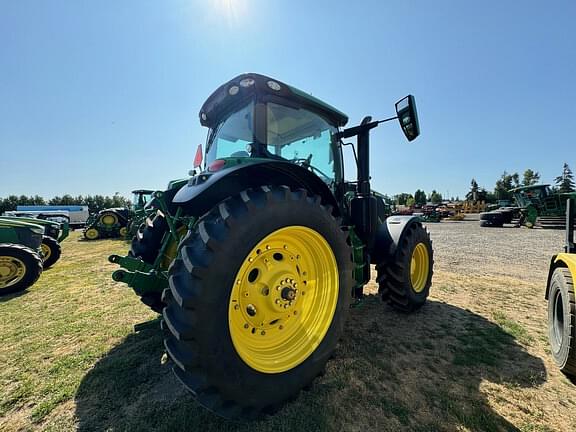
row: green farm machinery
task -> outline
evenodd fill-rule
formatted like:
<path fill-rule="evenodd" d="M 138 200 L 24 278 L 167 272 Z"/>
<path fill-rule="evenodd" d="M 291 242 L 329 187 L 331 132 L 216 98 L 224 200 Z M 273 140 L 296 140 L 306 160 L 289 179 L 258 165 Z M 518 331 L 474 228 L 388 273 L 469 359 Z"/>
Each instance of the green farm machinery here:
<path fill-rule="evenodd" d="M 565 228 L 566 203 L 568 199 L 576 199 L 576 192 L 568 193 L 563 193 L 555 192 L 546 184 L 515 188 L 511 190 L 515 200 L 520 209 L 521 214 L 519 223 L 531 228 L 537 225 L 543 228 Z"/>
<path fill-rule="evenodd" d="M 11 220 L 27 222 L 36 225 L 41 226 L 44 230 L 41 246 L 41 251 L 43 262 L 43 268 L 46 269 L 55 264 L 61 258 L 61 248 L 60 244 L 69 234 L 69 226 L 67 222 L 60 223 L 44 219 L 24 217 L 10 217 L 2 216 L 0 220 L 10 221 Z"/>
<path fill-rule="evenodd" d="M 417 216 L 387 216 L 383 198 L 371 189 L 369 168 L 370 132 L 381 123 L 398 119 L 405 135 L 410 142 L 420 135 L 415 103 L 411 94 L 396 103 L 396 116 L 378 121 L 367 116 L 359 125 L 344 129 L 349 117 L 328 104 L 278 80 L 258 74 L 243 74 L 222 85 L 207 99 L 200 111 L 200 123 L 209 129 L 205 153 L 199 145 L 193 168 L 199 169 L 204 158 L 204 168 L 187 180 L 153 196 L 157 212 L 148 218 L 142 232 L 134 240 L 128 257 L 113 255 L 109 259 L 123 268 L 113 273 L 114 280 L 128 283 L 156 311 L 161 309 L 165 348 L 176 376 L 203 406 L 225 418 L 250 419 L 275 411 L 322 372 L 345 326 L 355 326 L 346 320 L 349 308 L 363 299 L 363 288 L 371 279 L 371 265 L 375 265 L 381 299 L 405 314 L 423 307 L 429 294 L 433 271 L 433 250 L 429 235 Z M 344 180 L 342 147 L 349 138 L 356 140 L 357 181 Z"/>
<path fill-rule="evenodd" d="M 83 233 L 86 240 L 93 240 L 105 238 L 111 238 L 126 237 L 128 230 L 128 224 L 130 220 L 130 210 L 126 208 L 108 208 L 100 211 L 96 214 L 90 216 L 87 222 Z"/>
<path fill-rule="evenodd" d="M 99 211 L 97 214 L 91 215 L 86 224 L 84 231 L 84 238 L 87 240 L 94 240 L 104 238 L 116 238 L 120 237 L 125 238 L 130 238 L 135 235 L 139 227 L 146 218 L 146 204 L 150 201 L 153 191 L 145 189 L 141 189 L 132 191 L 133 197 L 132 208 L 110 208 Z"/>
<path fill-rule="evenodd" d="M 144 223 L 148 215 L 148 212 L 146 206 L 152 198 L 153 190 L 142 189 L 132 191 L 133 196 L 130 220 L 127 227 L 127 237 L 132 238 L 137 232 L 142 223 Z"/>
<path fill-rule="evenodd" d="M 44 232 L 44 227 L 24 221 L 5 218 L 0 218 L 0 295 L 5 295 L 25 290 L 36 282 L 43 270 L 41 246 Z"/>

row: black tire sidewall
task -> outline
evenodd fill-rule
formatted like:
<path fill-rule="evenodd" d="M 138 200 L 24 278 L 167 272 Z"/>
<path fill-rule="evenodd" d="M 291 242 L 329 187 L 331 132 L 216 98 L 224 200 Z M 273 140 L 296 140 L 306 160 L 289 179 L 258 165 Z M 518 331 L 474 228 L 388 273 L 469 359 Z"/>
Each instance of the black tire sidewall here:
<path fill-rule="evenodd" d="M 409 252 L 404 256 L 405 264 L 405 279 L 408 286 L 407 294 L 411 302 L 419 305 L 424 304 L 429 294 L 433 272 L 433 250 L 427 231 L 420 225 L 416 225 L 414 229 L 413 235 L 410 236 L 407 243 Z M 410 272 L 412 255 L 415 248 L 420 243 L 424 244 L 428 253 L 428 273 L 424 289 L 419 292 L 415 291 L 412 285 Z"/>
<path fill-rule="evenodd" d="M 22 261 L 26 267 L 26 272 L 23 278 L 17 283 L 7 288 L 0 289 L 0 296 L 17 292 L 22 291 L 26 289 L 36 282 L 42 271 L 41 260 L 38 254 L 30 249 L 13 247 L 0 246 L 0 256 L 12 256 Z"/>
<path fill-rule="evenodd" d="M 570 323 L 571 319 L 570 300 L 570 295 L 568 286 L 565 281 L 562 269 L 558 268 L 554 272 L 551 279 L 548 301 L 548 324 L 549 340 L 551 348 L 551 352 L 555 362 L 562 369 L 565 367 L 571 355 L 574 355 L 571 345 L 571 332 Z M 554 334 L 554 324 L 556 320 L 556 310 L 555 305 L 557 296 L 560 296 L 562 300 L 562 306 L 564 318 L 560 344 L 557 343 Z"/>
<path fill-rule="evenodd" d="M 201 366 L 209 376 L 209 381 L 219 389 L 224 399 L 243 401 L 248 405 L 259 407 L 278 404 L 297 394 L 300 389 L 312 381 L 321 371 L 336 345 L 341 333 L 351 300 L 351 282 L 352 272 L 350 250 L 336 220 L 321 206 L 312 204 L 312 199 L 269 201 L 264 207 L 252 212 L 249 219 L 243 218 L 228 231 L 224 248 L 214 253 L 212 259 L 218 271 L 210 271 L 203 285 L 211 288 L 203 290 L 202 307 L 196 309 L 197 320 L 203 322 L 202 327 L 205 331 L 197 335 L 196 339 L 202 353 Z M 290 226 L 303 226 L 315 230 L 328 242 L 335 256 L 339 272 L 339 295 L 333 319 L 327 332 L 317 349 L 297 367 L 283 373 L 269 374 L 258 372 L 246 364 L 237 353 L 231 338 L 228 320 L 230 298 L 236 274 L 249 253 L 263 238 L 277 230 Z"/>
<path fill-rule="evenodd" d="M 53 237 L 44 236 L 42 242 L 44 244 L 51 249 L 51 253 L 48 259 L 43 262 L 43 268 L 46 269 L 50 267 L 56 263 L 59 259 L 61 255 L 61 247 L 59 243 Z"/>

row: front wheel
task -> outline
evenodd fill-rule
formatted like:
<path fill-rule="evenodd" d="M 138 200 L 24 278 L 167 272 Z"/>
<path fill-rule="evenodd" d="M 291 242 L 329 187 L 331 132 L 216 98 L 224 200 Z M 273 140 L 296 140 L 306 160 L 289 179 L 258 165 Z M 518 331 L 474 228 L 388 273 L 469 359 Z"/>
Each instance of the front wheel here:
<path fill-rule="evenodd" d="M 42 261 L 38 253 L 27 247 L 16 244 L 0 244 L 0 296 L 25 290 L 36 282 L 42 272 Z"/>
<path fill-rule="evenodd" d="M 575 296 L 573 278 L 568 268 L 556 268 L 550 281 L 548 301 L 548 331 L 552 355 L 555 362 L 562 372 L 568 375 L 576 376 L 576 331 L 574 326 L 576 321 L 576 315 Z"/>
<path fill-rule="evenodd" d="M 323 369 L 339 338 L 350 303 L 353 284 L 351 252 L 346 235 L 330 208 L 322 205 L 319 197 L 307 195 L 306 191 L 270 186 L 244 192 L 219 204 L 203 217 L 181 242 L 178 255 L 170 269 L 170 288 L 165 291 L 164 327 L 168 329 L 165 346 L 174 363 L 174 373 L 205 407 L 225 418 L 253 418 L 275 410 L 309 384 Z"/>
<path fill-rule="evenodd" d="M 43 264 L 43 268 L 46 269 L 50 267 L 56 263 L 59 259 L 61 255 L 61 247 L 59 243 L 53 238 L 48 236 L 43 236 L 41 247 L 42 253 Z"/>
<path fill-rule="evenodd" d="M 419 223 L 414 223 L 407 228 L 393 257 L 380 263 L 376 267 L 378 276 L 379 292 L 384 300 L 394 308 L 403 312 L 413 312 L 424 305 L 428 297 L 433 275 L 433 249 L 428 231 Z"/>

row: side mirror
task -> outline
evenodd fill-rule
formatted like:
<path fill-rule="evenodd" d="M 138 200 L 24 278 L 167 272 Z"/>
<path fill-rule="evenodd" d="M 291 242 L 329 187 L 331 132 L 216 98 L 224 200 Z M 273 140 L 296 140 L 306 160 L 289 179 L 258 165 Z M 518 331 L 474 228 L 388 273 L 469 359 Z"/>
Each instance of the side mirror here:
<path fill-rule="evenodd" d="M 199 144 L 196 152 L 193 165 L 194 169 L 195 169 L 201 166 L 203 158 L 203 155 L 202 144 Z"/>
<path fill-rule="evenodd" d="M 414 96 L 408 95 L 395 104 L 397 116 L 404 134 L 409 141 L 413 141 L 420 133 L 418 118 Z"/>

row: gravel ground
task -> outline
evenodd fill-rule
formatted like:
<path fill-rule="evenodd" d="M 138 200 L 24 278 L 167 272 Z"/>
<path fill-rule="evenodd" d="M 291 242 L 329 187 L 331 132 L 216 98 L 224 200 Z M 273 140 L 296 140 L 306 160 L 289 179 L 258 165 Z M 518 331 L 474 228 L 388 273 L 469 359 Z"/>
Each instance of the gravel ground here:
<path fill-rule="evenodd" d="M 464 221 L 462 222 L 447 222 L 426 224 L 433 242 L 435 263 L 435 269 L 463 274 L 485 276 L 489 275 L 508 276 L 523 280 L 541 283 L 544 287 L 550 260 L 552 255 L 563 251 L 565 232 L 561 230 L 549 230 L 506 227 L 502 228 L 482 228 L 477 221 Z"/>

